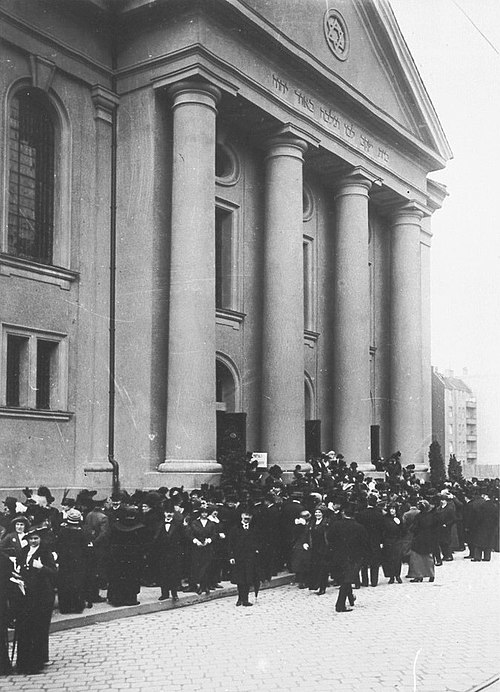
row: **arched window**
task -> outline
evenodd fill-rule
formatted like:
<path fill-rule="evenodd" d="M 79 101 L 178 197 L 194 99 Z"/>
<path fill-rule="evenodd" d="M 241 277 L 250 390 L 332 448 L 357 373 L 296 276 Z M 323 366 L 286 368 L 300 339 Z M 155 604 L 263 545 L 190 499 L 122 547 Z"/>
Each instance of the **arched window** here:
<path fill-rule="evenodd" d="M 46 96 L 37 89 L 29 88 L 17 92 L 12 98 L 10 108 L 9 143 L 9 194 L 8 217 L 8 254 L 46 264 L 53 264 L 55 163 L 55 131 L 53 118 Z"/>
<path fill-rule="evenodd" d="M 223 410 L 227 413 L 235 412 L 235 382 L 232 374 L 229 368 L 224 363 L 217 359 L 216 362 L 216 394 L 217 410 Z"/>

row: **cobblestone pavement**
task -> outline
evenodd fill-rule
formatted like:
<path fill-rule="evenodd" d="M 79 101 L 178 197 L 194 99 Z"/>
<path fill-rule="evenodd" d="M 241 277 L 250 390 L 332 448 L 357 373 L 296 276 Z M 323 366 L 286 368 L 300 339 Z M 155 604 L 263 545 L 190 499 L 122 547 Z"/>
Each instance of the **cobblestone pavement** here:
<path fill-rule="evenodd" d="M 471 563 L 458 553 L 454 561 L 437 568 L 436 583 L 388 585 L 385 578 L 377 588 L 363 588 L 355 592 L 358 600 L 352 613 L 335 613 L 334 606 L 337 589 L 330 587 L 323 597 L 288 584 L 262 593 L 253 608 L 236 608 L 232 597 L 171 610 L 51 634 L 52 665 L 38 676 L 12 676 L 0 679 L 0 690 L 31 690 L 53 692 L 100 692 L 106 690 L 142 690 L 152 692 L 263 692 L 279 690 L 313 692 L 462 692 L 481 689 L 496 690 L 500 647 L 500 599 L 498 595 L 500 555 L 495 554 L 491 563 Z"/>

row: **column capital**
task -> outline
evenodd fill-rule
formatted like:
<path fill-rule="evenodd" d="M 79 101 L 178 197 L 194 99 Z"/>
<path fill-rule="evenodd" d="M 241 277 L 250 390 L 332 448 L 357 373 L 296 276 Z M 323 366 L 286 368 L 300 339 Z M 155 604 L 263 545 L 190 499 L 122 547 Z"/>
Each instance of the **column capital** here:
<path fill-rule="evenodd" d="M 426 210 L 424 206 L 415 201 L 411 201 L 396 206 L 391 209 L 390 215 L 392 227 L 395 227 L 401 225 L 416 225 L 421 227 L 421 221 L 426 214 Z"/>
<path fill-rule="evenodd" d="M 216 106 L 221 97 L 221 92 L 219 88 L 214 85 L 204 81 L 181 81 L 173 84 L 168 88 L 168 92 L 173 100 L 172 109 L 183 105 L 194 104 L 207 106 L 217 112 Z"/>
<path fill-rule="evenodd" d="M 307 142 L 300 138 L 292 135 L 277 135 L 270 138 L 265 141 L 265 147 L 267 152 L 265 160 L 275 157 L 286 156 L 299 159 L 302 163 L 304 154 L 307 150 L 308 146 Z"/>
<path fill-rule="evenodd" d="M 96 83 L 91 90 L 91 95 L 95 110 L 95 114 L 94 118 L 97 120 L 99 119 L 109 123 L 112 123 L 112 115 L 118 106 L 119 104 L 119 96 L 114 92 Z"/>
<path fill-rule="evenodd" d="M 355 167 L 336 182 L 334 193 L 334 200 L 344 195 L 360 195 L 368 197 L 368 194 L 373 184 L 380 181 L 378 177 L 361 167 Z"/>

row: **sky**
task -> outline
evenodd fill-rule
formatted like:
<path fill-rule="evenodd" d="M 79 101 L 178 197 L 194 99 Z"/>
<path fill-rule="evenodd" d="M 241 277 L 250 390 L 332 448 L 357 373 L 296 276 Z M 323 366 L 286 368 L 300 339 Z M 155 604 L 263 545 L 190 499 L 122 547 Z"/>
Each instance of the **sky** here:
<path fill-rule="evenodd" d="M 478 462 L 483 463 L 500 463 L 500 182 L 500 0 L 390 0 L 400 27 L 437 113 L 454 155 L 445 170 L 431 173 L 430 177 L 446 185 L 449 195 L 442 208 L 434 214 L 432 221 L 433 234 L 431 262 L 432 364 L 442 372 L 452 369 L 457 377 L 467 368 L 469 378 L 464 378 L 478 396 Z"/>

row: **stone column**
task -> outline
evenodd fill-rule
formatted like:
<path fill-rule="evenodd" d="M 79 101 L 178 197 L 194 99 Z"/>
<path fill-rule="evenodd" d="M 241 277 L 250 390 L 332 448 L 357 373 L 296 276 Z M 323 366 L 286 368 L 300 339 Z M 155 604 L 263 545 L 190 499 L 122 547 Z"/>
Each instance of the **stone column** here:
<path fill-rule="evenodd" d="M 335 195 L 335 246 L 334 257 L 335 275 L 333 351 L 334 376 L 333 442 L 335 451 L 342 453 L 348 463 L 355 462 L 362 466 L 370 463 L 370 434 L 371 414 L 370 389 L 370 309 L 368 197 L 372 182 L 366 172 L 356 169 L 337 183 Z"/>
<path fill-rule="evenodd" d="M 290 469 L 304 461 L 305 449 L 304 388 L 303 206 L 303 156 L 308 144 L 297 138 L 284 136 L 269 140 L 266 161 L 263 315 L 262 389 L 262 450 L 268 452 L 270 464 L 278 463 L 283 469 Z"/>
<path fill-rule="evenodd" d="M 216 106 L 221 94 L 216 87 L 202 82 L 181 82 L 169 88 L 173 101 L 173 164 L 168 359 L 168 380 L 166 436 L 166 461 L 158 467 L 160 471 L 203 474 L 221 470 L 216 463 L 215 352 L 215 166 Z"/>
<path fill-rule="evenodd" d="M 420 241 L 421 274 L 422 344 L 422 437 L 424 447 L 423 461 L 426 466 L 428 465 L 428 449 L 432 441 L 432 376 L 431 353 L 431 310 L 430 299 L 431 289 L 430 282 L 431 242 L 432 238 L 431 225 L 431 218 L 429 214 L 422 219 L 422 228 Z"/>
<path fill-rule="evenodd" d="M 422 422 L 422 357 L 421 262 L 420 249 L 422 212 L 416 205 L 408 204 L 394 210 L 391 221 L 391 269 L 390 326 L 391 362 L 390 370 L 391 432 L 391 451 L 401 450 L 403 464 L 420 463 L 423 459 L 424 446 Z"/>

